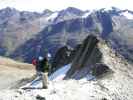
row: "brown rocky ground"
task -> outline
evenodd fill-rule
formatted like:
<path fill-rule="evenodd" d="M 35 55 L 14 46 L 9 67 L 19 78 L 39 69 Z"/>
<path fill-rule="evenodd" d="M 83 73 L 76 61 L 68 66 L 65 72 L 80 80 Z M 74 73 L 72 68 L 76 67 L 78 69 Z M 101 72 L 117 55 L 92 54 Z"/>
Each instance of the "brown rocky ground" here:
<path fill-rule="evenodd" d="M 25 79 L 25 80 L 32 77 L 35 73 L 34 66 L 33 66 L 30 64 L 26 64 L 18 62 L 15 61 L 7 58 L 4 58 L 0 57 L 0 90 L 3 89 L 8 89 L 14 87 L 15 84 L 20 81 Z"/>

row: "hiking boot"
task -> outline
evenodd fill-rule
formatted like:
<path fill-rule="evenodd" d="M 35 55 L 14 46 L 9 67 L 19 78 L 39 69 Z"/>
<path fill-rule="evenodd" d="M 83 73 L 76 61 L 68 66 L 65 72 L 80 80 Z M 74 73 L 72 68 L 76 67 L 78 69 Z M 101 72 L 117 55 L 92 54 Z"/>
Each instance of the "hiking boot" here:
<path fill-rule="evenodd" d="M 45 89 L 48 89 L 48 86 L 44 86 L 41 88 Z"/>

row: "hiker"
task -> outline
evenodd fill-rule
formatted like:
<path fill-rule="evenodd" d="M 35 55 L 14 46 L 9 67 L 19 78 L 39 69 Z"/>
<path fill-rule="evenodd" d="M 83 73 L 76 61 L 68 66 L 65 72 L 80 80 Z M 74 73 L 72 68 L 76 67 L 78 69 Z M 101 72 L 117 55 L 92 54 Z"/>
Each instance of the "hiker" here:
<path fill-rule="evenodd" d="M 49 66 L 50 68 L 47 57 L 43 58 L 42 56 L 39 56 L 36 67 L 37 75 L 38 76 L 41 78 L 43 87 L 45 89 L 49 88 L 48 87 L 48 78 Z"/>
<path fill-rule="evenodd" d="M 42 76 L 43 89 L 44 88 L 46 88 L 47 90 L 48 86 L 48 74 L 50 67 L 48 60 L 48 58 L 46 56 L 43 60 L 43 72 L 44 72 Z"/>

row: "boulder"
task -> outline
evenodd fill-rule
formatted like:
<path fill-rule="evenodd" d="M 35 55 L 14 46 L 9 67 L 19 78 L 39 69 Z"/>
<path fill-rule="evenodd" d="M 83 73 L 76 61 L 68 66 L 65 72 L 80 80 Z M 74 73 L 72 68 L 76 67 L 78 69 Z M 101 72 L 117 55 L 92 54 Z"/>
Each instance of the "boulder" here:
<path fill-rule="evenodd" d="M 95 64 L 91 70 L 92 71 L 92 75 L 97 77 L 103 75 L 103 74 L 108 72 L 109 71 L 109 67 L 107 65 L 100 63 L 96 63 L 98 64 Z"/>

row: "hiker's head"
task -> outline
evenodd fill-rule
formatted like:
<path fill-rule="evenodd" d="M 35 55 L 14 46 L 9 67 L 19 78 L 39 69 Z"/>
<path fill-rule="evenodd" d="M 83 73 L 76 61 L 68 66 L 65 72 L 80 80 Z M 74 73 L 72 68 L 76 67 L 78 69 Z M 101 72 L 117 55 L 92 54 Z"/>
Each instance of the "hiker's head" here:
<path fill-rule="evenodd" d="M 44 58 L 41 56 L 39 56 L 38 59 L 40 61 L 42 61 Z"/>
<path fill-rule="evenodd" d="M 43 60 L 44 62 L 48 62 L 48 60 L 46 56 Z"/>

